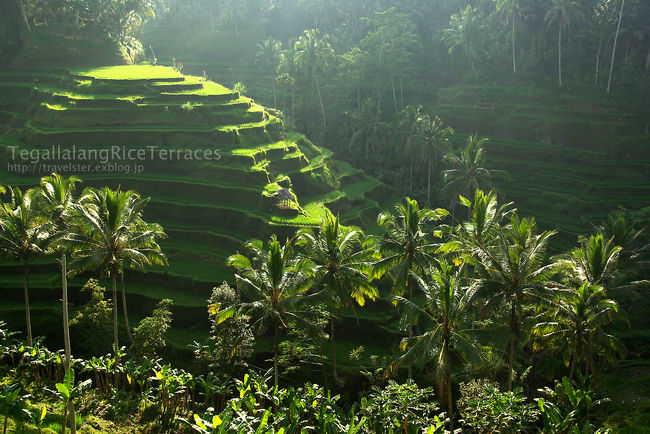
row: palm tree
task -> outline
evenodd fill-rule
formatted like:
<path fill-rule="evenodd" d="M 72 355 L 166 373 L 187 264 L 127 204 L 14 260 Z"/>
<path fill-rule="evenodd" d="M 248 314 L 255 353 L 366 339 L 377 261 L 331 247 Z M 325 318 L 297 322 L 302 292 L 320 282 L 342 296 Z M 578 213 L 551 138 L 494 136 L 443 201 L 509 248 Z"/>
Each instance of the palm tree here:
<path fill-rule="evenodd" d="M 461 9 L 459 13 L 453 14 L 450 21 L 450 28 L 443 31 L 443 40 L 448 46 L 450 56 L 458 46 L 464 51 L 465 57 L 469 60 L 472 70 L 476 72 L 476 61 L 480 53 L 481 35 L 481 27 L 475 14 L 475 10 L 468 4 L 465 10 Z"/>
<path fill-rule="evenodd" d="M 75 205 L 74 195 L 76 183 L 81 182 L 79 178 L 73 176 L 65 179 L 58 174 L 54 173 L 41 179 L 39 194 L 38 198 L 42 204 L 43 208 L 42 212 L 48 216 L 49 220 L 53 227 L 53 232 L 57 235 L 51 248 L 54 250 L 59 250 L 61 254 L 63 315 L 64 341 L 66 360 L 66 369 L 69 368 L 71 353 L 69 333 L 68 310 L 67 274 L 66 259 L 66 249 L 64 243 L 57 241 L 63 238 L 68 230 L 71 223 L 72 215 Z"/>
<path fill-rule="evenodd" d="M 562 354 L 566 356 L 568 365 L 570 360 L 569 379 L 572 379 L 577 363 L 585 362 L 585 374 L 590 370 L 592 374 L 596 375 L 595 362 L 595 356 L 602 355 L 609 359 L 613 359 L 616 354 L 624 357 L 626 350 L 624 345 L 614 336 L 606 332 L 605 328 L 614 321 L 619 311 L 615 301 L 607 298 L 605 289 L 600 286 L 585 282 L 575 290 L 562 291 L 554 298 L 542 298 L 542 302 L 547 308 L 537 317 L 538 321 L 532 331 L 533 336 L 537 338 L 533 346 L 534 350 L 551 345 L 557 345 Z"/>
<path fill-rule="evenodd" d="M 384 134 L 385 126 L 383 122 L 378 121 L 374 113 L 374 104 L 370 98 L 367 98 L 360 109 L 349 114 L 354 132 L 350 139 L 349 144 L 350 147 L 357 146 L 363 146 L 365 151 L 366 163 L 368 165 L 370 152 L 376 153 L 377 143 Z"/>
<path fill-rule="evenodd" d="M 513 73 L 517 73 L 516 62 L 516 56 L 515 33 L 515 20 L 519 6 L 518 0 L 496 0 L 497 10 L 505 10 L 506 12 L 511 14 L 512 24 L 512 51 Z"/>
<path fill-rule="evenodd" d="M 27 344 L 32 346 L 32 335 L 29 296 L 28 271 L 29 261 L 38 255 L 44 253 L 46 247 L 52 237 L 51 229 L 47 222 L 39 212 L 32 199 L 36 193 L 36 190 L 30 189 L 23 193 L 18 187 L 7 187 L 10 194 L 10 202 L 6 203 L 0 200 L 0 252 L 17 260 L 21 260 L 23 264 L 23 271 L 25 306 L 27 337 Z"/>
<path fill-rule="evenodd" d="M 375 277 L 379 277 L 389 270 L 393 274 L 394 280 L 394 291 L 398 293 L 408 292 L 407 301 L 413 301 L 413 289 L 416 283 L 414 276 L 418 275 L 434 261 L 433 253 L 437 247 L 428 236 L 429 225 L 436 221 L 440 221 L 449 214 L 446 210 L 440 208 L 435 210 L 427 209 L 420 209 L 416 200 L 405 198 L 405 204 L 396 206 L 397 213 L 393 215 L 389 213 L 381 213 L 378 217 L 378 223 L 384 230 L 384 235 L 381 240 L 380 249 L 383 258 L 375 263 Z M 409 306 L 408 313 L 408 335 L 409 339 L 413 337 L 413 325 L 412 310 Z M 410 380 L 412 377 L 412 362 L 409 358 L 408 375 Z"/>
<path fill-rule="evenodd" d="M 264 250 L 262 240 L 251 240 L 245 245 L 251 252 L 250 257 L 240 254 L 229 256 L 226 263 L 237 270 L 236 279 L 243 289 L 247 290 L 252 301 L 220 310 L 220 306 L 211 306 L 211 311 L 215 316 L 217 322 L 221 322 L 234 315 L 249 315 L 257 318 L 254 323 L 258 328 L 258 333 L 264 332 L 268 326 L 272 326 L 274 333 L 274 385 L 278 386 L 278 358 L 280 335 L 281 330 L 289 328 L 290 321 L 295 321 L 311 329 L 316 327 L 305 318 L 299 304 L 306 298 L 314 270 L 312 265 L 306 259 L 296 259 L 293 253 L 291 241 L 282 246 L 274 235 L 268 245 L 268 250 Z"/>
<path fill-rule="evenodd" d="M 69 230 L 75 205 L 74 193 L 76 183 L 81 180 L 73 175 L 66 180 L 58 174 L 54 173 L 41 179 L 40 184 L 39 198 L 44 206 L 43 212 L 49 218 L 55 238 L 51 246 L 52 250 L 60 250 L 61 256 L 60 262 L 61 266 L 62 294 L 64 344 L 65 354 L 65 367 L 66 371 L 70 369 L 71 353 L 68 306 L 67 267 L 66 249 L 65 244 L 56 241 L 63 239 Z M 72 400 L 69 404 L 70 419 L 75 422 L 75 410 Z M 76 434 L 76 423 L 72 422 L 71 427 L 71 432 Z"/>
<path fill-rule="evenodd" d="M 617 43 L 618 38 L 620 30 L 625 0 L 621 0 L 621 4 L 618 21 L 617 27 L 616 31 L 612 50 L 612 54 L 610 68 L 608 83 L 607 88 L 607 94 L 609 95 L 610 92 L 613 73 L 614 62 L 615 58 Z"/>
<path fill-rule="evenodd" d="M 449 127 L 444 127 L 441 118 L 436 115 L 423 114 L 418 118 L 417 125 L 417 129 L 415 134 L 412 138 L 412 143 L 420 148 L 427 157 L 428 164 L 427 179 L 427 203 L 430 207 L 431 202 L 430 198 L 431 182 L 431 176 L 433 161 L 437 155 L 442 155 L 444 150 L 449 146 L 449 136 L 453 134 L 453 129 Z"/>
<path fill-rule="evenodd" d="M 99 268 L 111 276 L 113 297 L 113 327 L 116 358 L 119 350 L 117 311 L 117 276 L 122 273 L 124 263 L 135 269 L 144 270 L 144 266 L 149 264 L 166 265 L 167 261 L 156 240 L 166 237 L 161 225 L 145 222 L 142 218 L 142 214 L 150 198 L 141 198 L 135 191 L 114 191 L 106 187 L 100 190 L 88 190 L 84 193 L 85 199 L 78 209 L 83 226 L 76 232 L 67 235 L 65 240 L 77 248 L 73 255 L 72 267 L 78 270 L 93 269 Z M 130 334 L 127 312 L 125 290 L 122 286 L 122 301 L 125 323 L 129 336 Z"/>
<path fill-rule="evenodd" d="M 318 79 L 318 72 L 326 69 L 330 58 L 333 54 L 333 50 L 326 38 L 321 38 L 319 30 L 315 29 L 308 29 L 299 37 L 295 44 L 295 60 L 298 65 L 309 69 L 316 88 L 321 110 L 323 131 L 326 132 L 326 125 L 325 112 Z"/>
<path fill-rule="evenodd" d="M 446 161 L 450 162 L 454 168 L 443 171 L 445 186 L 442 191 L 452 196 L 454 205 L 458 194 L 468 197 L 472 197 L 475 191 L 479 189 L 489 190 L 493 188 L 492 177 L 497 171 L 487 169 L 483 167 L 485 160 L 485 152 L 484 143 L 489 139 L 485 138 L 479 138 L 477 133 L 467 137 L 466 145 L 458 154 L 452 153 L 447 153 L 444 157 Z"/>
<path fill-rule="evenodd" d="M 550 8 L 545 15 L 545 20 L 549 29 L 553 24 L 557 24 L 558 28 L 558 70 L 559 86 L 562 87 L 562 32 L 564 28 L 569 28 L 572 21 L 585 19 L 585 15 L 582 9 L 582 5 L 579 1 L 573 0 L 553 0 Z"/>
<path fill-rule="evenodd" d="M 476 245 L 485 248 L 492 245 L 502 227 L 502 222 L 512 214 L 515 210 L 511 207 L 512 203 L 507 203 L 499 206 L 495 192 L 484 193 L 480 188 L 474 192 L 474 199 L 472 203 L 466 198 L 460 195 L 460 203 L 468 209 L 468 219 L 455 227 L 451 233 L 451 241 L 447 242 L 439 251 L 445 253 L 456 251 L 464 252 L 470 256 L 476 251 Z"/>
<path fill-rule="evenodd" d="M 602 286 L 608 289 L 615 275 L 619 255 L 622 249 L 620 246 L 614 245 L 612 238 L 606 239 L 601 232 L 588 238 L 584 237 L 579 238 L 580 246 L 570 252 L 568 257 L 558 259 L 558 266 L 564 270 L 569 280 L 575 284 L 579 285 L 585 282 Z"/>
<path fill-rule="evenodd" d="M 534 218 L 520 218 L 512 214 L 509 226 L 499 228 L 494 242 L 487 245 L 468 240 L 476 255 L 479 275 L 476 281 L 488 295 L 487 308 L 507 307 L 509 311 L 509 326 L 511 334 L 509 345 L 508 374 L 508 391 L 512 390 L 513 370 L 515 352 L 520 339 L 520 328 L 522 320 L 522 305 L 536 294 L 548 289 L 550 276 L 554 273 L 554 268 L 545 262 L 545 252 L 550 238 L 556 231 L 546 231 L 538 235 Z"/>
<path fill-rule="evenodd" d="M 453 360 L 457 358 L 471 362 L 479 362 L 482 358 L 480 346 L 468 336 L 471 330 L 465 327 L 470 321 L 470 310 L 478 289 L 477 285 L 465 286 L 464 266 L 457 268 L 443 259 L 431 267 L 426 281 L 416 276 L 415 278 L 426 299 L 425 306 L 421 308 L 412 302 L 401 297 L 396 297 L 400 302 L 419 312 L 430 325 L 423 334 L 409 339 L 404 339 L 401 344 L 401 349 L 406 352 L 396 361 L 393 367 L 404 359 L 418 358 L 423 363 L 435 360 L 435 371 L 442 403 L 447 405 L 449 418 L 453 418 L 453 406 L 451 377 Z"/>
<path fill-rule="evenodd" d="M 398 122 L 397 129 L 399 137 L 404 145 L 405 149 L 405 153 L 409 156 L 410 165 L 409 166 L 409 194 L 412 194 L 413 186 L 413 172 L 414 156 L 416 152 L 414 148 L 413 139 L 417 131 L 417 121 L 421 116 L 424 108 L 420 105 L 418 106 L 408 106 L 401 111 L 398 116 Z"/>
<path fill-rule="evenodd" d="M 314 287 L 318 291 L 324 289 L 332 312 L 340 312 L 343 308 L 354 309 L 355 305 L 363 306 L 367 298 L 375 300 L 378 294 L 376 289 L 370 282 L 368 276 L 370 261 L 373 253 L 364 242 L 364 234 L 357 228 L 341 226 L 338 216 L 334 217 L 330 211 L 326 209 L 326 215 L 322 220 L 317 235 L 310 229 L 302 229 L 297 233 L 296 244 L 302 248 L 302 253 L 314 266 L 314 274 L 315 280 Z M 334 314 L 330 319 L 330 336 L 332 359 L 332 369 L 335 382 L 340 385 L 336 367 L 336 350 L 334 336 Z"/>
<path fill-rule="evenodd" d="M 277 103 L 276 88 L 275 84 L 277 71 L 280 64 L 281 42 L 273 38 L 268 38 L 257 44 L 257 51 L 255 57 L 259 70 L 265 73 L 270 72 L 272 76 L 273 108 L 277 108 Z"/>

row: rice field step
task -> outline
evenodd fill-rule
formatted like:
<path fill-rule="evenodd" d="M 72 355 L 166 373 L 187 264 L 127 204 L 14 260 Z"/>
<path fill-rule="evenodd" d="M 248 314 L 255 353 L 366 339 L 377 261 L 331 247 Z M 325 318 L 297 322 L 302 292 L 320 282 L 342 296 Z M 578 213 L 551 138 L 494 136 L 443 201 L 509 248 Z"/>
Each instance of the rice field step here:
<path fill-rule="evenodd" d="M 198 90 L 203 88 L 203 83 L 190 83 L 188 84 L 151 84 L 150 86 L 154 89 L 160 92 L 171 93 L 181 92 L 185 91 Z"/>
<path fill-rule="evenodd" d="M 227 102 L 239 99 L 240 96 L 238 92 L 229 93 L 206 95 L 186 93 L 162 93 L 158 96 L 145 98 L 145 102 L 160 102 L 158 103 L 179 102 Z"/>

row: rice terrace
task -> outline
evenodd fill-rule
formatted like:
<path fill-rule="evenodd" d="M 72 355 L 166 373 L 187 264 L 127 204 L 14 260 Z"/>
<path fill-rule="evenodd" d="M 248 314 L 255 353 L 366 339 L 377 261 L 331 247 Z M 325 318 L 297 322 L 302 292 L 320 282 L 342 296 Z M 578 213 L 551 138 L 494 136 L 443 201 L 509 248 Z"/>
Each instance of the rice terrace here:
<path fill-rule="evenodd" d="M 403 0 L 0 0 L 0 429 L 6 433 L 643 433 L 650 431 L 650 6 L 645 0 Z"/>

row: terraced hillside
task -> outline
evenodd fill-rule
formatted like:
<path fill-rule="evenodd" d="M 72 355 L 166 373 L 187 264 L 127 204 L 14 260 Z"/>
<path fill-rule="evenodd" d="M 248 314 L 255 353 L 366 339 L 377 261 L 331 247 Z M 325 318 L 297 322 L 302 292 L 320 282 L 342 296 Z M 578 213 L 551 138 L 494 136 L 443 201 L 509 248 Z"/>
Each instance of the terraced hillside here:
<path fill-rule="evenodd" d="M 175 300 L 175 326 L 193 328 L 206 322 L 205 302 L 211 288 L 220 281 L 232 279 L 232 273 L 225 270 L 225 258 L 239 249 L 248 238 L 264 238 L 273 233 L 287 234 L 293 227 L 317 224 L 325 206 L 340 214 L 345 222 L 371 226 L 380 207 L 378 201 L 390 201 L 391 193 L 383 184 L 345 163 L 333 159 L 331 152 L 312 145 L 303 135 L 284 131 L 282 122 L 252 100 L 202 77 L 185 76 L 170 68 L 146 65 L 79 69 L 31 68 L 0 70 L 0 184 L 31 186 L 48 171 L 73 172 L 82 177 L 85 185 L 129 188 L 151 197 L 146 219 L 162 224 L 169 237 L 161 244 L 171 263 L 168 269 L 155 269 L 146 275 L 127 275 L 127 288 L 135 316 L 147 315 L 156 301 L 167 296 Z M 31 267 L 30 284 L 35 302 L 36 333 L 48 324 L 38 312 L 49 310 L 59 282 L 54 260 L 38 259 Z M 0 289 L 3 293 L 2 317 L 21 320 L 21 276 L 10 262 L 1 262 Z M 78 288 L 84 281 L 78 278 L 74 283 Z"/>
<path fill-rule="evenodd" d="M 589 99 L 574 95 L 536 88 L 466 86 L 441 90 L 433 109 L 460 133 L 477 132 L 491 139 L 487 144 L 489 167 L 506 170 L 508 178 L 499 182 L 500 191 L 525 214 L 534 216 L 545 226 L 559 229 L 559 239 L 565 249 L 575 244 L 576 235 L 593 231 L 592 224 L 604 220 L 609 212 L 622 206 L 632 210 L 650 205 L 650 136 L 648 132 L 649 117 L 640 108 L 600 99 Z"/>
<path fill-rule="evenodd" d="M 534 216 L 546 228 L 557 228 L 560 234 L 554 240 L 554 246 L 560 250 L 575 245 L 577 235 L 592 232 L 592 224 L 603 220 L 609 212 L 622 206 L 632 210 L 650 205 L 650 134 L 650 105 L 639 94 L 607 98 L 593 97 L 594 89 L 573 90 L 515 85 L 467 85 L 438 89 L 429 87 L 421 88 L 418 82 L 404 82 L 404 92 L 410 104 L 422 104 L 438 115 L 457 132 L 455 139 L 460 146 L 468 134 L 478 133 L 490 139 L 487 145 L 487 164 L 492 168 L 505 170 L 509 176 L 496 185 L 507 200 L 513 201 L 523 214 Z M 252 61 L 212 62 L 190 58 L 184 63 L 187 69 L 197 71 L 206 70 L 209 75 L 223 81 L 231 81 L 233 76 L 245 83 L 253 94 L 272 102 L 270 80 Z"/>

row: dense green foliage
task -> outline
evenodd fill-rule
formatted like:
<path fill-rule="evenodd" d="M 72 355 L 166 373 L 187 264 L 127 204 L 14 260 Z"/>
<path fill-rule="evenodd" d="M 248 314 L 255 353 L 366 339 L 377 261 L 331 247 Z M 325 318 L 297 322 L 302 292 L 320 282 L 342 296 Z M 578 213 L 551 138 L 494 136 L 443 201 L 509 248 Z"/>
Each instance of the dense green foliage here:
<path fill-rule="evenodd" d="M 602 242 L 609 224 L 568 254 L 549 258 L 544 248 L 553 231 L 537 233 L 533 219 L 520 218 L 511 204 L 500 205 L 495 195 L 476 190 L 473 202 L 461 196 L 461 205 L 468 209 L 468 219 L 454 217 L 444 209 L 420 209 L 417 201 L 407 198 L 394 215 L 385 212 L 377 216 L 385 236 L 366 236 L 359 229 L 345 227 L 328 211 L 317 230 L 302 230 L 282 243 L 275 236 L 266 244 L 256 239 L 247 244 L 248 255 L 233 254 L 227 263 L 237 271 L 237 293 L 225 284 L 215 290 L 207 305 L 213 322 L 210 342 L 196 344 L 197 373 L 175 369 L 156 357 L 162 353 L 171 319 L 171 300 L 164 300 L 134 330 L 134 342 L 127 352 L 114 346 L 115 354 L 70 362 L 42 346 L 40 338 L 27 346 L 2 329 L 2 355 L 9 381 L 23 388 L 56 385 L 53 394 L 63 408 L 63 426 L 76 405 L 87 415 L 83 402 L 91 393 L 112 401 L 118 393 L 130 392 L 139 406 L 155 408 L 149 431 L 167 430 L 184 425 L 199 432 L 230 432 L 242 429 L 295 431 L 309 426 L 317 432 L 384 432 L 396 429 L 413 432 L 453 429 L 455 422 L 470 430 L 517 431 L 531 432 L 541 424 L 558 430 L 575 420 L 583 432 L 596 429 L 589 408 L 598 405 L 584 378 L 598 382 L 618 356 L 625 355 L 624 345 L 612 335 L 611 322 L 621 317 L 618 301 L 625 279 L 621 276 L 616 287 L 607 286 L 604 277 L 619 274 L 617 257 L 625 248 Z M 365 298 L 377 298 L 379 281 L 394 288 L 389 298 L 404 320 L 403 339 L 392 359 L 378 366 L 377 375 L 363 371 L 370 386 L 366 397 L 345 396 L 345 401 L 313 383 L 300 388 L 281 389 L 278 362 L 281 338 L 297 330 L 318 349 L 327 338 L 333 342 L 335 328 L 315 306 L 319 303 L 332 315 L 347 309 L 365 309 Z M 76 234 L 87 234 L 85 243 L 79 235 L 63 237 L 72 260 L 70 274 L 85 271 L 87 253 L 113 224 L 122 224 L 117 244 L 130 245 L 134 228 L 153 228 L 155 232 L 141 231 L 139 248 L 150 248 L 153 234 L 163 233 L 161 227 L 122 217 L 116 210 L 128 209 L 125 202 L 116 200 L 106 224 L 101 223 L 102 203 L 92 197 L 120 198 L 121 191 L 86 189 L 71 216 Z M 231 400 L 232 376 L 246 371 L 252 337 L 248 321 L 259 336 L 272 334 L 273 386 L 249 370 Z M 86 284 L 92 300 L 70 321 L 74 328 L 101 329 L 109 322 L 109 308 L 96 281 Z M 522 387 L 544 387 L 554 378 L 530 371 L 541 354 L 565 355 L 567 377 L 553 389 L 524 393 Z M 402 386 L 389 378 L 405 375 L 398 368 L 403 360 L 409 361 L 408 376 L 439 386 L 435 401 L 432 388 L 419 389 L 411 380 Z M 35 207 L 34 219 L 48 234 L 59 220 Z M 137 216 L 148 201 L 129 191 L 136 204 L 132 212 Z M 356 375 L 348 372 L 346 381 L 336 378 L 335 390 L 339 390 Z M 2 232 L 11 231 L 11 216 L 0 221 Z M 86 379 L 75 386 L 73 365 Z M 307 354 L 298 352 L 294 364 L 309 362 Z M 509 391 L 501 393 L 498 384 L 485 378 L 499 378 Z M 464 378 L 459 398 L 454 399 L 453 388 Z M 113 297 L 113 322 L 116 326 L 117 297 Z M 111 250 L 110 257 L 119 262 L 121 250 Z M 36 197 L 40 186 L 26 192 L 26 197 Z M 195 415 L 200 402 L 206 407 L 203 416 Z M 89 345 L 73 339 L 73 348 Z M 620 216 L 609 219 L 624 227 Z M 582 387 L 571 383 L 576 373 Z M 146 250 L 133 257 L 144 261 Z M 95 255 L 98 264 L 104 263 L 103 255 Z M 641 235 L 630 227 L 627 233 Z M 635 252 L 643 257 L 645 247 Z M 316 363 L 325 363 L 322 353 Z M 111 340 L 107 329 L 103 339 Z M 439 401 L 446 411 L 440 414 Z"/>

